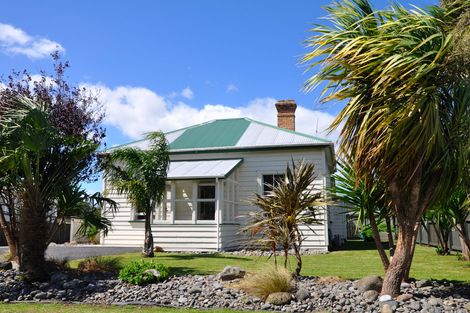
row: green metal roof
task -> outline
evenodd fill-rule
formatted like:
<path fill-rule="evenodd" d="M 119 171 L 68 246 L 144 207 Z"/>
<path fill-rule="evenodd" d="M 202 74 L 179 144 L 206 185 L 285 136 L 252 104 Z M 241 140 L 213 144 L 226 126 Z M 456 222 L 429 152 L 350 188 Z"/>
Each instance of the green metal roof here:
<path fill-rule="evenodd" d="M 235 118 L 233 119 L 221 119 L 191 126 L 165 133 L 169 143 L 170 153 L 195 153 L 205 151 L 224 151 L 244 149 L 291 148 L 295 147 L 316 146 L 328 146 L 332 149 L 333 143 L 329 140 L 308 134 L 303 133 L 282 128 L 247 118 Z M 111 148 L 109 151 L 122 147 L 134 147 L 144 149 L 148 148 L 148 142 L 145 138 L 137 141 Z"/>
<path fill-rule="evenodd" d="M 234 119 L 216 120 L 212 122 L 198 125 L 187 129 L 170 144 L 170 150 L 191 149 L 235 146 L 250 124 L 250 121 L 242 118 L 238 119 Z"/>

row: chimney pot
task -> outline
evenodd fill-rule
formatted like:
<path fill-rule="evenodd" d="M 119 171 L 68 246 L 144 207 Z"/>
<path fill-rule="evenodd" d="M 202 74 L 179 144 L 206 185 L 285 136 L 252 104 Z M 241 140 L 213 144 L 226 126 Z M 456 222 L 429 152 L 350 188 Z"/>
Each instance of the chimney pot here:
<path fill-rule="evenodd" d="M 278 113 L 277 116 L 277 121 L 278 127 L 279 127 L 295 131 L 295 113 L 297 106 L 295 100 L 278 100 L 275 105 Z"/>

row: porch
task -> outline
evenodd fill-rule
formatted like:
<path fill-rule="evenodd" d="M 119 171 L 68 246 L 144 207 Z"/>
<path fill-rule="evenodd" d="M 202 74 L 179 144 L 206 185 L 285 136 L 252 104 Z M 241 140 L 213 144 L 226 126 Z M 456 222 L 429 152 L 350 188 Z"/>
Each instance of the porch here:
<path fill-rule="evenodd" d="M 236 219 L 238 215 L 239 199 L 238 173 L 237 168 L 242 163 L 242 159 L 222 160 L 172 161 L 168 172 L 165 196 L 161 206 L 156 209 L 152 218 L 152 228 L 155 238 L 155 243 L 167 251 L 216 251 L 225 250 L 235 245 L 239 226 Z M 133 215 L 132 228 L 143 228 L 143 223 L 137 223 L 144 220 L 144 214 L 134 211 Z"/>

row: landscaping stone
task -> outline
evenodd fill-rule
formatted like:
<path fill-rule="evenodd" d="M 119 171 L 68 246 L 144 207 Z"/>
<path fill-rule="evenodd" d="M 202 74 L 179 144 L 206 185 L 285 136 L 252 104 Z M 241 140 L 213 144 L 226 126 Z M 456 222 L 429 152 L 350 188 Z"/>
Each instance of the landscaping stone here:
<path fill-rule="evenodd" d="M 0 262 L 0 270 L 8 270 L 12 269 L 12 263 L 10 262 Z"/>
<path fill-rule="evenodd" d="M 295 298 L 299 301 L 303 301 L 309 298 L 310 296 L 310 292 L 307 290 L 303 288 L 301 289 L 299 289 L 295 294 Z"/>
<path fill-rule="evenodd" d="M 161 274 L 158 270 L 154 269 L 147 269 L 149 270 L 145 270 L 144 273 L 150 274 L 155 277 L 158 278 L 162 275 Z"/>
<path fill-rule="evenodd" d="M 365 292 L 364 291 L 363 296 L 364 300 L 368 303 L 372 303 L 376 301 L 379 295 L 379 293 L 377 291 L 373 290 L 369 290 Z"/>
<path fill-rule="evenodd" d="M 378 276 L 373 276 L 375 275 L 371 276 L 368 276 L 361 279 L 355 282 L 356 289 L 357 287 L 361 293 L 369 290 L 374 290 L 378 292 L 380 292 L 382 287 L 382 279 Z"/>
<path fill-rule="evenodd" d="M 387 303 L 383 305 L 380 312 L 383 313 L 393 313 L 394 311 L 393 307 L 389 304 Z"/>
<path fill-rule="evenodd" d="M 244 277 L 246 272 L 242 269 L 239 267 L 230 266 L 226 266 L 223 270 L 217 277 L 223 281 L 226 281 L 243 278 Z"/>
<path fill-rule="evenodd" d="M 292 298 L 292 296 L 290 293 L 286 292 L 274 292 L 276 293 L 272 293 L 267 297 L 266 302 L 275 305 L 283 305 L 291 302 Z"/>
<path fill-rule="evenodd" d="M 420 288 L 430 286 L 430 282 L 426 280 L 419 280 L 418 282 L 417 280 L 415 284 L 417 288 Z"/>
<path fill-rule="evenodd" d="M 385 302 L 390 301 L 392 300 L 392 296 L 388 295 L 382 295 L 378 298 L 379 300 L 379 302 Z"/>
<path fill-rule="evenodd" d="M 85 275 L 78 277 L 68 271 L 64 276 L 57 275 L 54 279 L 58 282 L 38 283 L 28 283 L 22 280 L 22 274 L 12 270 L 0 271 L 0 301 L 53 301 L 76 302 L 91 304 L 147 305 L 202 309 L 264 310 L 269 311 L 304 313 L 324 310 L 334 313 L 370 312 L 381 313 L 386 303 L 394 312 L 413 313 L 467 313 L 466 307 L 470 308 L 470 285 L 455 285 L 448 282 L 430 282 L 429 286 L 418 288 L 414 285 L 406 289 L 406 294 L 413 296 L 406 301 L 391 300 L 381 302 L 377 300 L 368 303 L 364 296 L 365 292 L 360 292 L 353 281 L 340 281 L 325 283 L 324 279 L 312 277 L 298 277 L 293 287 L 296 291 L 294 300 L 289 293 L 288 303 L 281 305 L 267 303 L 256 297 L 251 296 L 227 283 L 222 282 L 217 275 L 190 275 L 171 277 L 163 282 L 141 286 L 130 285 L 107 275 Z M 62 286 L 71 287 L 67 289 Z"/>
<path fill-rule="evenodd" d="M 411 294 L 402 294 L 400 295 L 395 299 L 400 302 L 404 302 L 409 300 L 413 298 L 413 295 Z"/>

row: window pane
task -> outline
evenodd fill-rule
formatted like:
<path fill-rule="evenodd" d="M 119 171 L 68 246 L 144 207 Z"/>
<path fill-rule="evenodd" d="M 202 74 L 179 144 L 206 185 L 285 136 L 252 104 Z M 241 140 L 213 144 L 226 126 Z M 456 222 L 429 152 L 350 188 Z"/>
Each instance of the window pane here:
<path fill-rule="evenodd" d="M 214 201 L 208 202 L 204 202 L 200 201 L 202 202 L 198 202 L 198 220 L 215 220 L 215 203 Z"/>
<path fill-rule="evenodd" d="M 270 191 L 272 190 L 273 180 L 273 175 L 263 175 L 263 193 L 266 194 Z"/>
<path fill-rule="evenodd" d="M 201 199 L 215 199 L 215 186 L 211 185 L 202 185 L 198 186 L 198 198 Z"/>
<path fill-rule="evenodd" d="M 278 186 L 280 182 L 284 179 L 284 175 L 282 174 L 275 174 L 277 175 L 273 175 L 273 178 L 274 186 Z"/>
<path fill-rule="evenodd" d="M 175 203 L 175 220 L 181 221 L 186 220 L 184 221 L 192 220 L 192 202 L 179 201 Z"/>

